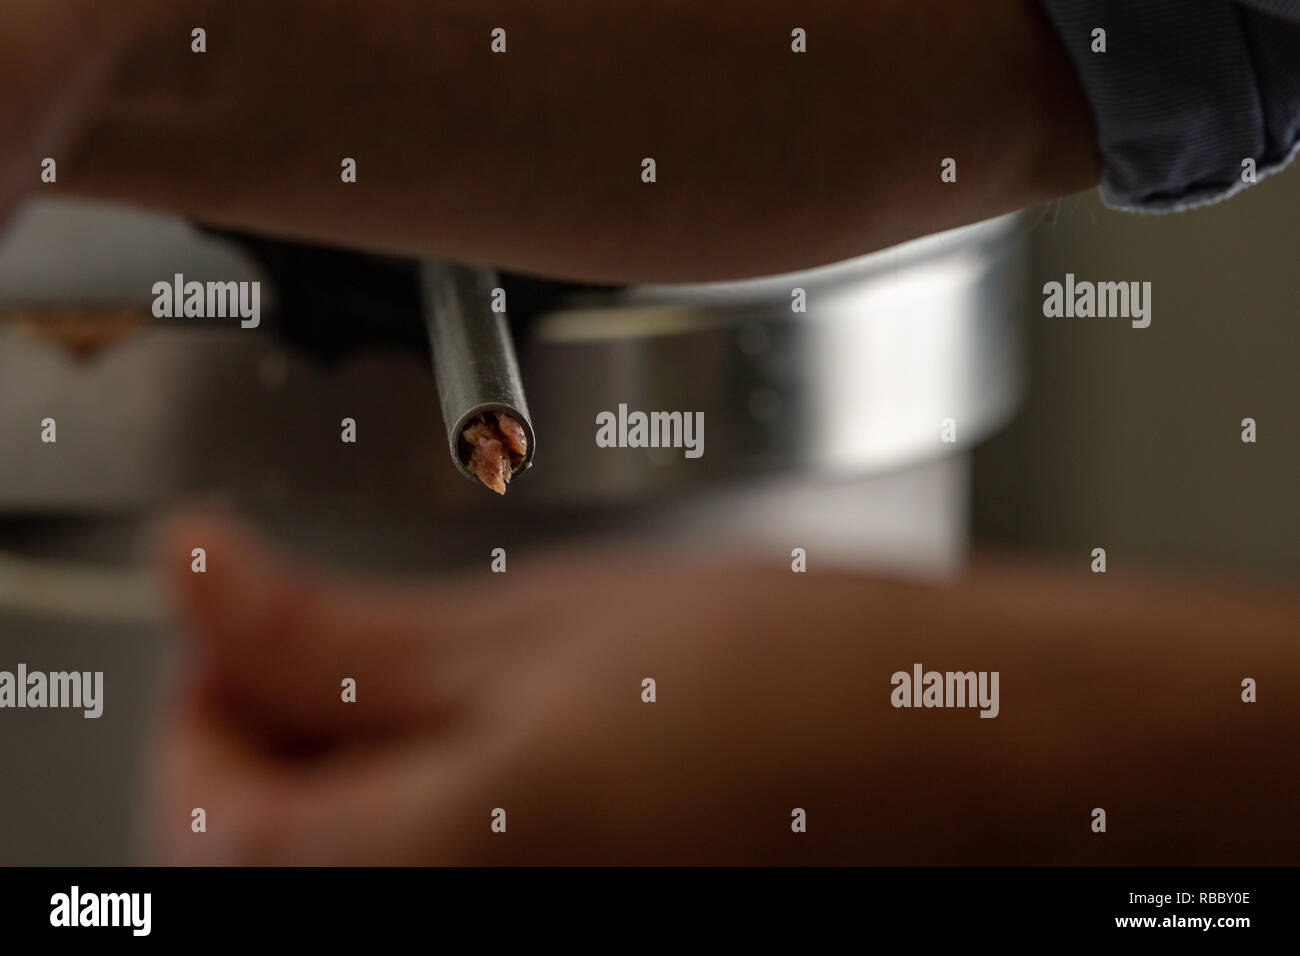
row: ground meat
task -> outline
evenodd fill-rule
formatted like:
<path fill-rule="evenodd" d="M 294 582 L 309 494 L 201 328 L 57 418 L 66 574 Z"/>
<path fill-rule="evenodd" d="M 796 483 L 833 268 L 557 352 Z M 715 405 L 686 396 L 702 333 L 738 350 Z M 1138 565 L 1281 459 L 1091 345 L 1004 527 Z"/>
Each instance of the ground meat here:
<path fill-rule="evenodd" d="M 464 428 L 461 435 L 462 460 L 469 471 L 475 475 L 488 487 L 500 494 L 505 494 L 507 484 L 527 455 L 527 437 L 521 424 L 506 412 L 494 412 L 479 415 Z"/>
<path fill-rule="evenodd" d="M 511 450 L 520 456 L 526 456 L 527 450 L 527 437 L 522 424 L 508 414 L 499 412 L 495 416 L 501 433 Z"/>

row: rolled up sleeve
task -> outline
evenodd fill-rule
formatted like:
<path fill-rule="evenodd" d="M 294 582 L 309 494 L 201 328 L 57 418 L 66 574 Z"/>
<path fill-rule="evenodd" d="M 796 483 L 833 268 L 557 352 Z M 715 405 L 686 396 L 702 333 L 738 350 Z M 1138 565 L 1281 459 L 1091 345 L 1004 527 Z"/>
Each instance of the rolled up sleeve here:
<path fill-rule="evenodd" d="M 1300 138 L 1300 0 L 1043 0 L 1046 8 L 1071 57 L 1095 116 L 1103 165 L 1102 198 L 1112 207 L 1151 212 L 1178 210 L 1217 201 L 1286 166 L 1295 156 Z M 1095 51 L 1097 29 L 1105 30 L 1105 52 Z"/>

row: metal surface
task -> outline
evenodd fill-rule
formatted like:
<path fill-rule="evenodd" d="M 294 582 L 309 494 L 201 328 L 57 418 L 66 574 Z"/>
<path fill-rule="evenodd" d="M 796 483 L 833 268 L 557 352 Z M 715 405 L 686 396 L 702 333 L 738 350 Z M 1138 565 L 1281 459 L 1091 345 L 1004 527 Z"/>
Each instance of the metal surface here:
<path fill-rule="evenodd" d="M 862 476 L 969 449 L 1006 420 L 1021 396 L 1019 325 L 1025 303 L 1025 263 L 1016 216 L 1008 216 L 816 270 L 741 282 L 680 286 L 641 286 L 609 296 L 587 297 L 537 320 L 524 372 L 540 398 L 534 419 L 548 436 L 547 465 L 555 458 L 580 466 L 593 493 L 620 496 L 650 495 L 744 475 L 779 473 Z M 654 449 L 612 451 L 593 448 L 594 414 L 622 403 L 630 408 L 703 410 L 708 424 L 708 452 L 697 462 Z M 587 426 L 551 428 L 551 412 L 558 407 L 570 422 L 589 414 Z M 941 442 L 942 422 L 951 417 L 957 424 L 957 443 Z M 805 292 L 807 313 L 792 312 L 792 292 Z"/>
<path fill-rule="evenodd" d="M 444 431 L 425 354 L 363 354 L 331 369 L 282 346 L 268 330 L 162 328 L 132 333 L 91 360 L 76 361 L 55 345 L 0 320 L 0 658 L 54 669 L 103 670 L 112 684 L 102 720 L 20 711 L 12 733 L 0 735 L 0 766 L 23 768 L 22 786 L 8 789 L 0 809 L 0 841 L 8 863 L 120 864 L 130 860 L 146 736 L 161 717 L 150 707 L 178 641 L 159 615 L 168 606 L 141 568 L 136 538 L 145 513 L 185 492 L 223 491 L 277 539 L 319 562 L 378 571 L 484 570 L 493 548 L 507 547 L 514 574 L 545 562 L 555 546 L 615 541 L 674 561 L 705 548 L 784 569 L 795 546 L 807 549 L 812 567 L 950 574 L 965 557 L 967 452 L 1010 413 L 1018 393 L 1016 334 L 1024 285 L 1017 239 L 1003 220 L 800 276 L 701 287 L 645 288 L 566 302 L 560 310 L 515 321 L 515 339 L 543 452 L 538 466 L 503 499 L 481 493 L 448 466 Z M 148 307 L 151 283 L 174 273 L 265 280 L 254 261 L 174 220 L 129 211 L 55 205 L 32 208 L 0 248 L 0 304 Z M 705 455 L 694 461 L 671 449 L 597 448 L 594 416 L 621 403 L 644 410 L 699 410 L 707 419 Z M 940 420 L 956 418 L 959 442 L 940 443 Z M 790 289 L 807 290 L 808 313 L 790 312 Z M 40 422 L 57 419 L 58 442 L 42 443 Z M 357 422 L 357 443 L 339 440 L 344 416 Z M 84 780 L 94 780 L 95 813 L 85 813 Z M 57 832 L 22 823 L 57 818 Z"/>
<path fill-rule="evenodd" d="M 514 326 L 518 354 L 545 460 L 504 502 L 484 498 L 445 465 L 444 424 L 429 398 L 429 372 L 421 355 L 367 354 L 326 370 L 285 349 L 266 330 L 157 328 L 134 334 L 90 362 L 73 363 L 55 345 L 0 330 L 0 512 L 107 513 L 140 510 L 178 493 L 220 491 L 240 502 L 292 503 L 304 513 L 430 515 L 456 507 L 585 507 L 647 501 L 687 489 L 718 488 L 744 478 L 802 475 L 860 477 L 967 450 L 1009 416 L 1019 395 L 1018 318 L 1023 308 L 1022 256 L 1013 218 L 1007 217 L 818 270 L 751 281 L 686 287 L 644 287 L 579 299 Z M 704 457 L 687 459 L 679 449 L 597 447 L 596 415 L 623 405 L 632 410 L 702 412 L 707 425 Z M 37 282 L 13 264 L 49 260 L 49 236 L 38 224 L 10 235 L 0 254 L 0 298 L 31 303 Z M 92 268 L 139 292 L 142 305 L 156 276 L 187 270 L 186 256 L 219 257 L 207 237 L 189 236 L 191 252 L 177 242 L 149 263 L 132 253 L 130 284 L 100 262 Z M 58 420 L 58 444 L 40 442 L 40 421 L 49 416 Z M 343 416 L 357 421 L 357 444 L 339 441 Z M 941 422 L 955 419 L 958 443 L 941 443 Z M 806 290 L 807 313 L 791 312 L 793 288 Z"/>
<path fill-rule="evenodd" d="M 486 412 L 505 411 L 521 424 L 527 437 L 527 452 L 512 478 L 529 469 L 535 453 L 536 442 L 507 317 L 504 313 L 491 310 L 494 275 L 490 270 L 460 266 L 452 263 L 432 261 L 420 265 L 425 313 L 440 403 L 452 463 L 466 478 L 477 484 L 480 480 L 467 468 L 460 445 L 462 432 L 473 419 Z"/>

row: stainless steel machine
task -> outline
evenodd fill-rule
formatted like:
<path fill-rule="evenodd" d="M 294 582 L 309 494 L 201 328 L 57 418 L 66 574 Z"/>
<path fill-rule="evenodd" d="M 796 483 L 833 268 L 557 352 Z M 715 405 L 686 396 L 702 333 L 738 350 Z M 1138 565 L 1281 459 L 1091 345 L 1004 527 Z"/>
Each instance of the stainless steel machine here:
<path fill-rule="evenodd" d="M 1011 414 L 1020 393 L 1018 322 L 1024 310 L 1024 265 L 1017 218 L 1006 217 L 808 272 L 719 284 L 598 288 L 503 276 L 539 452 L 529 472 L 502 499 L 466 482 L 451 464 L 423 332 L 414 263 L 215 234 L 167 217 L 110 207 L 63 202 L 28 206 L 0 243 L 0 659 L 105 669 L 109 696 L 95 754 L 62 723 L 25 718 L 22 733 L 0 737 L 0 764 L 39 749 L 69 759 L 7 795 L 0 821 L 56 811 L 67 815 L 67 846 L 51 854 L 0 823 L 9 862 L 122 862 L 130 828 L 102 826 L 77 806 L 75 778 L 94 780 L 102 815 L 125 821 L 154 676 L 169 647 L 158 601 L 137 562 L 135 541 L 143 520 L 159 508 L 193 496 L 222 495 L 305 553 L 337 565 L 410 570 L 487 565 L 492 547 L 525 551 L 560 541 L 624 539 L 641 548 L 742 553 L 746 560 L 788 566 L 793 547 L 806 549 L 810 566 L 868 567 L 944 575 L 964 558 L 967 453 Z M 268 320 L 255 329 L 207 321 L 151 320 L 151 286 L 174 275 L 263 283 Z M 596 443 L 597 415 L 620 407 L 704 413 L 705 454 L 694 459 L 673 448 L 602 448 Z M 71 349 L 44 319 L 69 314 L 115 316 L 111 335 Z M 57 421 L 57 442 L 41 441 L 45 419 Z M 355 421 L 355 443 L 340 438 L 344 418 Z"/>
<path fill-rule="evenodd" d="M 335 520 L 351 515 L 410 523 L 493 509 L 537 515 L 680 504 L 693 495 L 743 496 L 750 487 L 789 480 L 853 484 L 965 452 L 1008 416 L 1019 394 L 1016 330 L 1023 282 L 1015 216 L 999 219 L 809 272 L 731 283 L 598 289 L 563 286 L 539 306 L 511 304 L 515 333 L 542 451 L 534 468 L 506 502 L 479 500 L 440 458 L 440 420 L 424 339 L 413 319 L 410 341 L 338 343 L 341 318 L 319 304 L 295 314 L 294 329 L 324 329 L 333 350 L 325 363 L 266 324 L 257 329 L 180 319 L 135 328 L 81 362 L 12 318 L 60 308 L 148 310 L 151 284 L 176 272 L 267 282 L 270 302 L 284 301 L 264 264 L 239 245 L 166 218 L 105 207 L 55 203 L 30 208 L 0 248 L 0 331 L 0 515 L 127 517 L 180 494 L 219 492 L 247 507 Z M 708 452 L 695 461 L 662 449 L 606 449 L 595 444 L 596 414 L 619 407 L 704 412 Z M 48 416 L 58 422 L 58 446 L 41 446 L 39 422 Z M 338 422 L 346 416 L 358 422 L 355 446 L 340 443 Z M 372 307 L 391 323 L 401 308 L 381 300 Z M 941 442 L 941 422 L 955 421 L 957 442 Z M 794 289 L 803 289 L 807 312 L 791 311 Z M 331 264 L 327 279 L 346 288 L 349 277 Z"/>

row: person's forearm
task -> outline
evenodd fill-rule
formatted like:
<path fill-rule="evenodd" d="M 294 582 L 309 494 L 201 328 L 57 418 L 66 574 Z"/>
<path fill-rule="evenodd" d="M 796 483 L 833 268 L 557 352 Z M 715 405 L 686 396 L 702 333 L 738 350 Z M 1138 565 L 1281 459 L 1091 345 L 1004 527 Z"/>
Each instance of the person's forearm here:
<path fill-rule="evenodd" d="M 1146 582 L 1130 574 L 1046 573 L 1023 566 L 978 571 L 955 585 L 908 583 L 821 570 L 804 574 L 638 550 L 533 554 L 523 570 L 487 583 L 481 573 L 399 586 L 346 579 L 274 553 L 227 515 L 181 517 L 159 530 L 160 566 L 195 635 L 195 667 L 164 724 L 157 779 L 164 848 L 186 862 L 453 863 L 1276 864 L 1296 861 L 1295 793 L 1300 789 L 1300 670 L 1296 642 L 1297 596 Z M 894 675 L 910 675 L 983 672 L 984 700 L 957 700 L 948 687 L 899 699 Z M 181 821 L 200 797 L 228 829 L 226 845 L 190 841 Z M 337 706 L 341 672 L 366 689 L 363 709 Z M 493 807 L 510 808 L 509 837 L 489 831 L 485 815 Z M 206 545 L 210 571 L 194 575 L 189 557 L 195 540 Z M 1250 703 L 1242 699 L 1246 677 L 1258 683 Z M 806 833 L 791 827 L 805 810 Z"/>
<path fill-rule="evenodd" d="M 658 678 L 662 701 L 653 720 L 559 730 L 577 753 L 618 753 L 606 792 L 569 811 L 587 821 L 589 838 L 574 845 L 548 845 L 524 861 L 746 862 L 896 864 L 1279 864 L 1296 860 L 1295 801 L 1300 775 L 1293 744 L 1300 729 L 1300 683 L 1294 630 L 1300 607 L 1292 598 L 1081 575 L 1045 574 L 1014 566 L 948 587 L 875 581 L 852 576 L 722 573 L 672 591 L 675 601 L 694 610 L 695 626 L 666 624 L 672 641 L 635 630 L 624 639 L 643 650 L 645 672 Z M 983 706 L 894 707 L 891 675 L 922 671 L 999 673 L 996 717 L 983 718 Z M 590 680 L 591 693 L 623 694 L 620 682 Z M 806 834 L 789 830 L 794 807 L 808 812 Z M 1243 702 L 1242 680 L 1258 682 L 1258 703 Z M 631 817 L 660 821 L 661 827 L 629 828 Z M 1105 811 L 1106 832 L 1093 832 L 1097 808 Z M 610 605 L 635 606 L 635 595 L 621 593 Z"/>
<path fill-rule="evenodd" d="M 224 226 L 415 255 L 436 255 L 537 273 L 610 281 L 717 279 L 790 270 L 833 261 L 1092 185 L 1099 176 L 1091 120 L 1066 58 L 1034 0 L 957 4 L 942 0 L 834 0 L 815 9 L 727 0 L 634 3 L 437 0 L 278 0 L 241 4 L 189 0 L 155 16 L 126 43 L 111 82 L 87 106 L 59 167 L 59 192 L 147 204 Z M 190 52 L 190 30 L 207 31 L 207 53 Z M 507 30 L 507 53 L 491 52 L 491 30 Z M 957 160 L 957 183 L 941 182 L 941 160 Z M 807 30 L 808 53 L 790 51 L 794 28 Z M 357 182 L 340 180 L 344 157 L 357 160 Z M 657 182 L 641 181 L 645 158 L 655 159 Z"/>
<path fill-rule="evenodd" d="M 1300 606 L 1291 598 L 1102 577 L 1037 573 L 1021 568 L 1005 573 L 979 573 L 946 593 L 901 585 L 872 600 L 871 589 L 842 582 L 839 601 L 817 601 L 826 610 L 821 626 L 859 644 L 856 668 L 840 663 L 861 689 L 863 705 L 853 725 L 825 728 L 819 739 L 836 742 L 819 766 L 861 766 L 860 772 L 825 781 L 824 796 L 838 810 L 820 850 L 834 859 L 895 863 L 1258 864 L 1294 863 L 1300 851 L 1293 824 L 1300 771 L 1293 744 L 1300 729 L 1300 695 L 1295 638 Z M 889 675 L 920 663 L 924 671 L 999 672 L 998 716 L 980 719 L 979 708 L 893 708 Z M 1257 681 L 1258 702 L 1243 702 L 1243 679 Z M 1093 832 L 1096 808 L 1105 810 L 1106 832 Z"/>
<path fill-rule="evenodd" d="M 96 0 L 8 0 L 0 5 L 0 230 L 4 227 L 14 202 L 41 183 L 44 159 L 65 159 L 77 137 L 83 134 L 93 104 L 103 96 L 117 63 L 141 39 L 143 26 L 157 16 L 157 6 L 166 0 L 133 0 L 129 3 L 108 5 Z M 61 188 L 57 182 L 43 186 L 47 190 Z"/>

